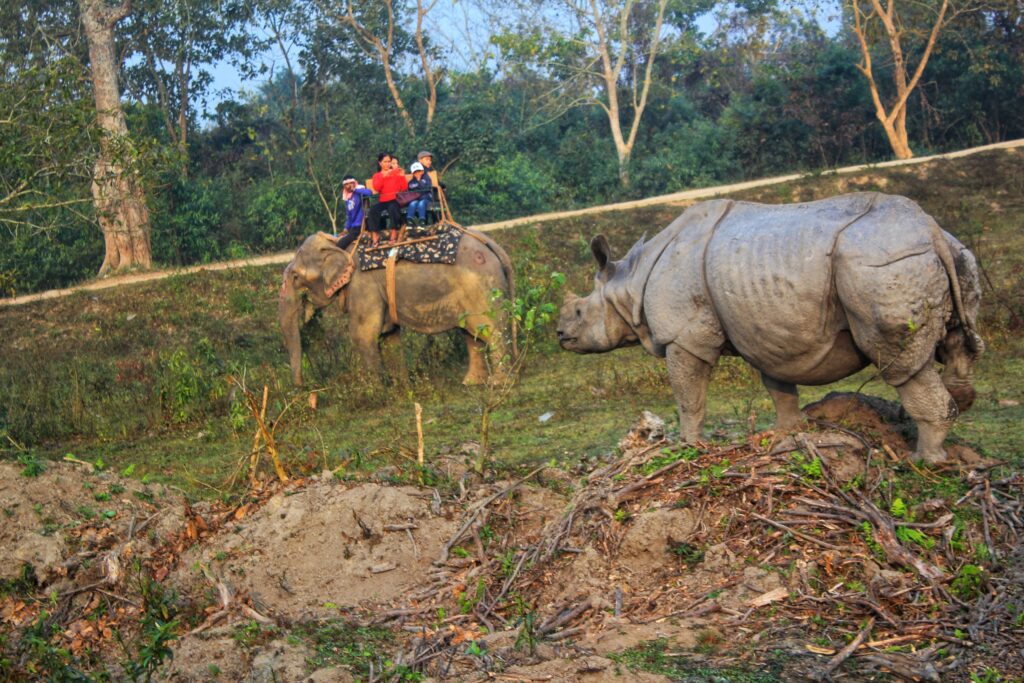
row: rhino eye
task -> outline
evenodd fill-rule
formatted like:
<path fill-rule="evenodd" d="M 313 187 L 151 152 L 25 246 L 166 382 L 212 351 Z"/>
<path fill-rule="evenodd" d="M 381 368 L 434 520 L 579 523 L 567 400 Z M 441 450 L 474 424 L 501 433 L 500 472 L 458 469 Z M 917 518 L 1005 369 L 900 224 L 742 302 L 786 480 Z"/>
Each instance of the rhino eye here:
<path fill-rule="evenodd" d="M 581 309 L 579 308 L 577 308 L 575 312 L 577 318 L 581 317 Z"/>

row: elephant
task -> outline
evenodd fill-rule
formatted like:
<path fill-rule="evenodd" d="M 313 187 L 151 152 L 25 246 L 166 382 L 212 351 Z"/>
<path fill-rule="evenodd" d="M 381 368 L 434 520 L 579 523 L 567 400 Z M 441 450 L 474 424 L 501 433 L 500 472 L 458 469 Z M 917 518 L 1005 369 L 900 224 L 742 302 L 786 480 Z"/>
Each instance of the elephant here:
<path fill-rule="evenodd" d="M 955 418 L 973 402 L 972 367 L 985 347 L 975 328 L 981 290 L 975 256 L 909 198 L 878 193 L 855 193 L 812 202 L 776 206 L 720 198 L 693 205 L 648 242 L 642 237 L 621 261 L 613 261 L 606 238 L 599 234 L 590 244 L 599 269 L 592 292 L 584 298 L 569 294 L 561 310 L 557 334 L 562 348 L 579 353 L 603 352 L 635 344 L 666 360 L 669 381 L 678 405 L 681 441 L 694 442 L 700 438 L 710 374 L 720 355 L 739 355 L 759 371 L 776 408 L 776 429 L 790 430 L 802 422 L 796 386 L 831 384 L 873 363 L 884 381 L 894 387 L 919 433 L 913 457 L 935 464 L 948 458 L 942 445 Z M 932 361 L 945 365 L 940 376 Z"/>
<path fill-rule="evenodd" d="M 302 386 L 300 329 L 318 310 L 336 303 L 343 312 L 347 311 L 349 333 L 363 366 L 371 378 L 378 377 L 382 366 L 380 343 L 397 343 L 402 328 L 431 335 L 459 327 L 465 332 L 469 355 L 469 368 L 463 380 L 465 384 L 478 384 L 488 380 L 488 366 L 497 369 L 507 352 L 505 334 L 490 331 L 503 331 L 508 317 L 492 296 L 497 289 L 512 301 L 515 297 L 513 268 L 507 253 L 491 238 L 474 230 L 466 230 L 459 244 L 454 265 L 398 261 L 395 270 L 397 325 L 389 318 L 385 269 L 359 271 L 354 246 L 348 251 L 341 249 L 331 235 L 320 232 L 307 237 L 285 269 L 279 295 L 278 316 L 295 386 Z M 515 330 L 513 325 L 513 354 L 515 350 Z"/>

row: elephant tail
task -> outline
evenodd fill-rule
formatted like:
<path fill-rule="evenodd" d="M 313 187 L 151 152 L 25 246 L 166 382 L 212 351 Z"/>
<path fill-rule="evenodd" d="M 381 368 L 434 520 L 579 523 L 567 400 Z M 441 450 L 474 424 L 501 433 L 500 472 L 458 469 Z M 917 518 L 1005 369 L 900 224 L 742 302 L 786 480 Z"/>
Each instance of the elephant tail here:
<path fill-rule="evenodd" d="M 514 304 L 516 299 L 516 290 L 514 269 L 510 258 L 505 250 L 489 236 L 476 230 L 463 228 L 463 231 L 472 236 L 485 245 L 499 260 L 508 285 L 508 300 Z M 514 313 L 511 316 L 511 337 L 513 358 L 518 358 L 519 353 L 518 346 L 518 325 Z"/>

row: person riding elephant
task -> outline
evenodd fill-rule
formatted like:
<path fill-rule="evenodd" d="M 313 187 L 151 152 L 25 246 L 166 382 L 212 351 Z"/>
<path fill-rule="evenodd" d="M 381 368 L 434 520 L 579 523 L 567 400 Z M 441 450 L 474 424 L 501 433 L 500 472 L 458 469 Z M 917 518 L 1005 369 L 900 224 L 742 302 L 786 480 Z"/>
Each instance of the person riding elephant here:
<path fill-rule="evenodd" d="M 378 162 L 380 169 L 372 178 L 371 183 L 372 189 L 379 194 L 378 202 L 370 207 L 367 219 L 367 226 L 372 238 L 372 242 L 375 247 L 379 243 L 382 217 L 386 214 L 389 218 L 391 227 L 391 241 L 395 241 L 402 224 L 403 218 L 396 197 L 398 193 L 407 189 L 407 181 L 401 168 L 395 162 L 392 154 L 385 152 L 378 154 Z"/>
<path fill-rule="evenodd" d="M 487 381 L 489 367 L 497 370 L 508 356 L 505 333 L 492 333 L 506 329 L 507 317 L 500 303 L 491 298 L 496 289 L 512 301 L 515 297 L 514 275 L 508 254 L 487 235 L 469 229 L 459 243 L 454 264 L 398 262 L 395 269 L 395 322 L 390 316 L 385 269 L 361 271 L 352 255 L 341 249 L 331 235 L 320 232 L 307 238 L 285 270 L 279 297 L 278 313 L 294 383 L 302 386 L 300 329 L 317 310 L 338 302 L 343 311 L 347 310 L 349 333 L 365 371 L 373 378 L 382 368 L 381 342 L 396 343 L 402 328 L 432 335 L 456 328 L 464 330 L 469 354 L 469 368 L 463 380 L 465 384 L 478 384 Z M 513 324 L 511 355 L 517 354 Z"/>
<path fill-rule="evenodd" d="M 358 183 L 355 177 L 348 175 L 343 178 L 342 184 L 343 188 L 342 198 L 345 204 L 346 212 L 344 231 L 338 238 L 338 247 L 345 249 L 360 236 L 364 219 L 364 214 L 362 198 L 372 196 L 372 191 Z"/>

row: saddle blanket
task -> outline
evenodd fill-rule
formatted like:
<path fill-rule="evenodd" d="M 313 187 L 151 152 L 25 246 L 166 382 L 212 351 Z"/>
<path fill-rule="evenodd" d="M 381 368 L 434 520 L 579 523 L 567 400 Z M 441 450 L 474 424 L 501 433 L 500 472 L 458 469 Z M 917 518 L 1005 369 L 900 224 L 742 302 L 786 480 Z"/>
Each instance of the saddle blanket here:
<path fill-rule="evenodd" d="M 405 260 L 418 263 L 439 263 L 451 265 L 455 263 L 458 247 L 463 233 L 452 226 L 438 227 L 436 234 L 437 238 L 398 246 L 398 260 Z M 369 243 L 361 241 L 358 250 L 358 258 L 361 272 L 383 268 L 391 251 L 391 247 L 371 250 Z M 420 239 L 430 236 L 430 231 L 409 229 L 404 241 Z"/>

